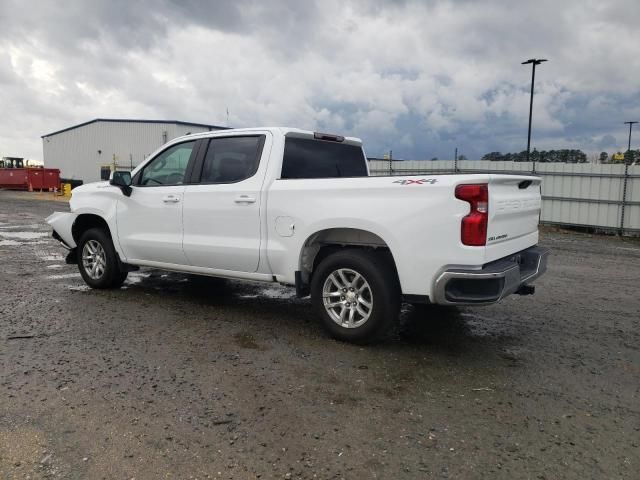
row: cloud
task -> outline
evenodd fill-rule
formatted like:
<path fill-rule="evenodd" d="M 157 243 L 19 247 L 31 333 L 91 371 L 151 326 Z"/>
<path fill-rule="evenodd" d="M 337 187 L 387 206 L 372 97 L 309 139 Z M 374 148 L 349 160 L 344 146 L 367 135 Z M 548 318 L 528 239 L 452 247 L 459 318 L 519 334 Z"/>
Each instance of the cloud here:
<path fill-rule="evenodd" d="M 539 55 L 550 59 L 537 70 L 532 144 L 540 149 L 571 147 L 592 151 L 623 148 L 624 120 L 640 117 L 639 65 L 633 60 L 639 39 L 640 10 L 633 1 L 542 1 L 536 2 L 407 1 L 325 0 L 317 3 L 280 0 L 265 2 L 247 0 L 207 2 L 192 0 L 65 2 L 64 8 L 50 1 L 24 3 L 8 0 L 0 3 L 0 103 L 3 107 L 0 134 L 0 154 L 42 158 L 40 135 L 97 117 L 170 118 L 224 125 L 228 107 L 233 126 L 284 125 L 362 136 L 370 156 L 380 156 L 391 148 L 397 158 L 451 158 L 455 148 L 471 159 L 490 151 L 515 151 L 525 149 L 531 68 L 519 62 Z"/>

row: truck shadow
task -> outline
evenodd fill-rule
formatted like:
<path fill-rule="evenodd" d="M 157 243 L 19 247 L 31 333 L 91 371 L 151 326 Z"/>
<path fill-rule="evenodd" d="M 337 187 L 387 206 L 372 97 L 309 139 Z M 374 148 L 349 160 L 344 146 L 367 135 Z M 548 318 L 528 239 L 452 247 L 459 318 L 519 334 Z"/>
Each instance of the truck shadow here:
<path fill-rule="evenodd" d="M 144 290 L 148 293 L 163 296 L 174 293 L 174 299 L 196 304 L 205 308 L 209 306 L 221 307 L 234 314 L 240 313 L 251 317 L 256 326 L 268 324 L 270 330 L 274 327 L 273 322 L 277 322 L 279 327 L 297 334 L 301 328 L 313 330 L 312 336 L 326 337 L 312 309 L 310 299 L 296 299 L 294 289 L 274 284 L 264 284 L 256 282 L 246 282 L 216 278 L 148 270 L 140 274 L 127 288 Z M 431 305 L 403 305 L 399 328 L 396 335 L 374 348 L 386 349 L 427 347 L 431 350 L 449 354 L 459 354 L 473 350 L 494 349 L 501 344 L 512 342 L 513 337 L 501 327 L 504 322 L 491 316 L 483 317 L 477 313 L 479 309 L 469 309 Z"/>
<path fill-rule="evenodd" d="M 417 345 L 440 345 L 453 347 L 472 335 L 471 329 L 465 320 L 460 309 L 456 307 L 446 307 L 434 305 L 413 305 L 404 307 L 400 318 L 399 337 L 402 342 Z"/>
<path fill-rule="evenodd" d="M 465 363 L 474 363 L 477 359 L 481 359 L 480 365 L 487 365 L 495 362 L 511 367 L 520 366 L 520 359 L 508 354 L 512 346 L 521 343 L 517 330 L 517 322 L 513 322 L 506 311 L 499 312 L 476 308 L 452 307 L 429 305 L 412 306 L 406 305 L 400 319 L 399 333 L 392 348 L 421 354 L 426 351 L 437 357 L 454 357 Z"/>

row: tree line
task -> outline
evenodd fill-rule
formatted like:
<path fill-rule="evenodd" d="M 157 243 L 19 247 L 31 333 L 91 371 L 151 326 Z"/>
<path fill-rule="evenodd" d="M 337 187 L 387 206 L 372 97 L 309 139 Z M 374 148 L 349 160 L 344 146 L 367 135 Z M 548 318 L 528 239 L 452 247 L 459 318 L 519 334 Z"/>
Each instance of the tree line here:
<path fill-rule="evenodd" d="M 539 151 L 535 149 L 530 152 L 530 161 L 545 163 L 548 162 L 575 163 L 587 163 L 587 156 L 582 150 L 576 149 L 566 149 L 543 151 Z M 500 152 L 491 152 L 484 155 L 481 160 L 498 161 L 506 161 L 523 162 L 527 161 L 527 151 L 523 151 L 515 153 L 509 153 L 503 154 Z"/>
<path fill-rule="evenodd" d="M 599 156 L 599 163 L 617 163 L 640 164 L 640 149 L 635 150 L 628 150 L 623 153 L 619 151 L 610 155 L 606 152 L 601 152 Z"/>
<path fill-rule="evenodd" d="M 588 163 L 587 155 L 582 150 L 576 149 L 564 149 L 544 151 L 539 151 L 535 149 L 530 154 L 530 161 L 545 163 L 546 162 L 569 163 Z M 606 152 L 601 152 L 598 157 L 598 162 L 603 164 L 612 163 L 617 163 L 640 164 L 640 149 L 635 150 L 629 150 L 623 153 L 619 152 L 609 154 Z M 527 161 L 527 155 L 525 150 L 520 152 L 512 153 L 491 152 L 484 155 L 481 160 L 496 161 L 504 161 L 523 162 Z"/>

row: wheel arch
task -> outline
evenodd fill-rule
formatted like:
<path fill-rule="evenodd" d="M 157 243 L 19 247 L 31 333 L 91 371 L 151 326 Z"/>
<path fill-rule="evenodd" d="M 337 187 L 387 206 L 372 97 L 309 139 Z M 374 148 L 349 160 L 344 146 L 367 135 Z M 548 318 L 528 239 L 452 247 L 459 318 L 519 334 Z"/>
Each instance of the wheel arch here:
<path fill-rule="evenodd" d="M 305 285 L 309 285 L 314 271 L 322 260 L 336 251 L 347 248 L 352 248 L 376 250 L 388 255 L 397 275 L 396 263 L 389 245 L 381 236 L 369 230 L 347 227 L 336 227 L 319 230 L 308 236 L 301 248 L 298 264 L 300 281 Z"/>
<path fill-rule="evenodd" d="M 83 233 L 92 228 L 102 228 L 107 232 L 113 242 L 113 236 L 108 223 L 104 218 L 96 214 L 90 213 L 84 213 L 78 215 L 72 226 L 72 236 L 77 245 Z"/>

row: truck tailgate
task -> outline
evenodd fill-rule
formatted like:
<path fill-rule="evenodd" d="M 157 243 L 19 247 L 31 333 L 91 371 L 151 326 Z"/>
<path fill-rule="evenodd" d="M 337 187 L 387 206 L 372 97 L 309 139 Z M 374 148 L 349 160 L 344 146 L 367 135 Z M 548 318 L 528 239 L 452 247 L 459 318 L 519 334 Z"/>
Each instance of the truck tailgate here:
<path fill-rule="evenodd" d="M 489 183 L 489 218 L 487 236 L 486 260 L 491 261 L 522 250 L 537 243 L 538 239 L 538 227 L 541 205 L 541 182 L 540 177 L 507 175 L 491 175 Z"/>

